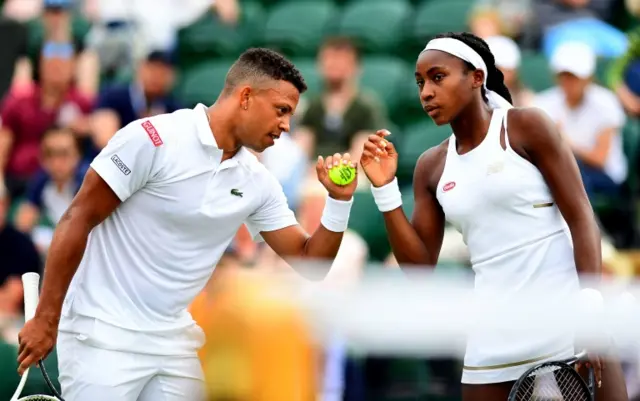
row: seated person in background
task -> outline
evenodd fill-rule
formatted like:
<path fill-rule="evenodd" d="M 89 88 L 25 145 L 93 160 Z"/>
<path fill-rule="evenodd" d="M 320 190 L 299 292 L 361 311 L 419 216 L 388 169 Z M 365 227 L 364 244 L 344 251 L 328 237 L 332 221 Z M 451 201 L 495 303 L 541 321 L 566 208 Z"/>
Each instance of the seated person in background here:
<path fill-rule="evenodd" d="M 613 194 L 618 192 L 627 175 L 627 164 L 622 145 L 621 130 L 625 122 L 624 110 L 613 92 L 592 82 L 592 78 L 596 67 L 596 56 L 589 46 L 580 43 L 570 42 L 558 47 L 551 60 L 551 68 L 557 75 L 558 86 L 538 94 L 534 104 L 545 111 L 558 126 L 560 131 L 571 144 L 579 166 L 585 188 L 590 198 L 595 194 Z"/>
<path fill-rule="evenodd" d="M 17 344 L 18 332 L 24 322 L 22 315 L 23 295 L 21 277 L 25 272 L 40 272 L 41 264 L 38 252 L 28 236 L 15 229 L 7 220 L 7 216 L 10 200 L 4 185 L 0 181 L 0 338 L 10 343 Z"/>
<path fill-rule="evenodd" d="M 301 200 L 301 191 L 307 176 L 307 168 L 309 164 L 308 156 L 298 142 L 294 141 L 288 133 L 283 133 L 273 146 L 267 149 L 261 154 L 257 156 L 260 160 L 277 179 L 282 186 L 289 205 L 294 212 L 297 211 Z"/>
<path fill-rule="evenodd" d="M 473 33 L 478 36 L 484 38 L 499 35 L 506 35 L 512 37 L 518 37 L 522 32 L 525 25 L 530 19 L 530 0 L 475 0 L 473 7 L 470 14 L 469 25 Z"/>
<path fill-rule="evenodd" d="M 524 85 L 519 76 L 518 71 L 521 61 L 521 54 L 519 46 L 510 38 L 503 36 L 495 36 L 485 39 L 489 47 L 495 58 L 495 62 L 498 69 L 504 74 L 504 82 L 512 96 L 513 104 L 516 107 L 527 107 L 531 105 L 534 97 L 534 93 Z"/>
<path fill-rule="evenodd" d="M 92 118 L 92 131 L 94 143 L 98 150 L 104 147 L 117 130 L 138 119 L 166 113 L 170 113 L 181 108 L 170 95 L 175 77 L 175 73 L 171 56 L 163 52 L 155 51 L 150 53 L 147 57 L 138 67 L 136 77 L 131 84 L 118 85 L 107 88 L 100 93 L 96 105 L 95 111 Z"/>
<path fill-rule="evenodd" d="M 291 294 L 291 288 L 270 274 L 236 269 L 225 276 L 212 298 L 211 306 L 207 311 L 207 320 L 202 327 L 207 340 L 200 353 L 207 391 L 207 400 L 262 401 L 295 401 L 316 399 L 318 387 L 317 373 L 318 359 L 315 338 L 304 314 Z"/>
<path fill-rule="evenodd" d="M 222 256 L 212 275 L 207 284 L 200 294 L 194 300 L 189 307 L 189 311 L 195 321 L 201 328 L 210 326 L 212 323 L 210 317 L 210 311 L 215 297 L 224 287 L 224 279 L 237 270 L 242 268 L 243 264 L 234 246 L 230 245 Z M 199 352 L 200 359 L 204 363 L 202 348 Z"/>
<path fill-rule="evenodd" d="M 627 113 L 635 117 L 640 116 L 640 59 L 636 59 L 631 61 L 623 67 L 619 78 L 615 77 L 615 81 L 612 86 Z"/>
<path fill-rule="evenodd" d="M 293 136 L 310 158 L 314 158 L 318 154 L 334 154 L 349 149 L 353 160 L 358 160 L 367 136 L 385 125 L 386 115 L 384 108 L 373 94 L 365 93 L 359 88 L 360 59 L 358 50 L 353 42 L 347 38 L 330 38 L 321 47 L 318 54 L 318 68 L 324 84 L 324 92 L 309 101 L 308 107 L 301 117 Z"/>
<path fill-rule="evenodd" d="M 14 85 L 19 85 L 21 81 L 29 81 L 23 76 L 28 76 L 24 71 L 26 61 L 28 32 L 26 25 L 14 20 L 6 18 L 0 15 L 0 37 L 4 39 L 1 47 L 0 45 L 0 98 L 5 96 Z"/>
<path fill-rule="evenodd" d="M 43 169 L 31 182 L 26 193 L 26 199 L 19 207 L 15 222 L 16 226 L 21 232 L 33 234 L 33 238 L 42 252 L 48 248 L 53 233 L 53 229 L 70 204 L 81 184 L 88 165 L 81 163 L 78 142 L 70 130 L 58 128 L 53 128 L 46 132 L 42 140 L 41 151 L 41 157 Z M 36 227 L 43 219 L 47 222 L 44 226 Z"/>
<path fill-rule="evenodd" d="M 625 54 L 617 59 L 608 66 L 606 79 L 608 87 L 614 91 L 620 100 L 627 113 L 635 117 L 640 116 L 640 29 L 635 28 L 628 36 L 629 42 L 629 46 Z"/>
<path fill-rule="evenodd" d="M 80 137 L 88 130 L 87 115 L 92 107 L 91 101 L 77 91 L 73 85 L 73 79 L 75 59 L 73 47 L 65 44 L 49 43 L 43 47 L 40 65 L 40 84 L 32 91 L 18 95 L 9 95 L 4 101 L 0 110 L 0 176 L 4 173 L 5 184 L 13 197 L 17 198 L 23 195 L 27 185 L 40 168 L 40 142 L 43 135 L 51 126 L 56 125 L 70 129 Z"/>

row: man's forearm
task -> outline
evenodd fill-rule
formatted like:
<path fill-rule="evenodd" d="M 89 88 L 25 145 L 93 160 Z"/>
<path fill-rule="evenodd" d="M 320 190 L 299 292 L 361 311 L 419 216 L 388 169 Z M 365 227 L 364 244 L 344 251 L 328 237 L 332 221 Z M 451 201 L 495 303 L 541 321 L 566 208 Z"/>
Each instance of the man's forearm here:
<path fill-rule="evenodd" d="M 316 259 L 334 259 L 336 256 L 341 244 L 344 232 L 334 232 L 329 230 L 322 225 L 320 225 L 313 234 L 313 235 L 309 237 L 305 244 L 303 255 L 305 258 Z"/>
<path fill-rule="evenodd" d="M 69 209 L 58 224 L 49 250 L 44 275 L 43 285 L 39 304 L 35 315 L 55 322 L 59 320 L 64 299 L 72 279 L 82 259 L 91 227 L 73 217 L 73 209 Z"/>
<path fill-rule="evenodd" d="M 335 199 L 329 196 L 326 201 L 320 222 L 320 225 L 313 234 L 305 243 L 303 252 L 303 256 L 307 258 L 320 259 L 334 259 L 340 247 L 344 232 L 347 228 L 351 207 L 354 200 Z"/>

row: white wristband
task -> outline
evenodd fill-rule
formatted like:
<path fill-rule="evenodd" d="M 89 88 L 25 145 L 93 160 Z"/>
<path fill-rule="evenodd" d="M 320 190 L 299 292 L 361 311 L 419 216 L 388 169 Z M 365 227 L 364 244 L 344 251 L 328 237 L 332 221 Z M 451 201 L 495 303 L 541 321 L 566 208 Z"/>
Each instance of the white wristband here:
<path fill-rule="evenodd" d="M 353 197 L 348 201 L 342 201 L 327 197 L 321 220 L 321 224 L 330 231 L 335 232 L 343 232 L 347 230 L 351 207 L 353 203 Z"/>
<path fill-rule="evenodd" d="M 371 190 L 378 209 L 382 212 L 388 212 L 402 206 L 402 197 L 396 177 L 392 182 L 380 187 L 371 186 Z"/>

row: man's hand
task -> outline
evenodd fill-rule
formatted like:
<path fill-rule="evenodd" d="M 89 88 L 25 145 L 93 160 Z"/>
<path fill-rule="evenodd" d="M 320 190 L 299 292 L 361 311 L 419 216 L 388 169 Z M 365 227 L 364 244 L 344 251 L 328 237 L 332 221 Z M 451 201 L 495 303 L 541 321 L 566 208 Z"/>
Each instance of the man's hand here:
<path fill-rule="evenodd" d="M 53 320 L 36 316 L 25 324 L 19 334 L 19 342 L 18 361 L 19 365 L 18 372 L 21 376 L 26 369 L 36 364 L 41 360 L 47 357 L 52 350 L 56 342 L 57 336 L 57 322 Z"/>
<path fill-rule="evenodd" d="M 342 165 L 347 165 L 357 169 L 356 164 L 351 161 L 350 155 L 346 153 L 343 155 L 337 153 L 332 156 L 328 156 L 326 160 L 321 156 L 318 157 L 316 168 L 318 179 L 329 192 L 329 196 L 336 200 L 349 201 L 352 197 L 357 185 L 358 177 L 356 176 L 354 180 L 347 185 L 343 186 L 337 184 L 332 181 L 329 176 L 329 170 L 334 167 Z"/>

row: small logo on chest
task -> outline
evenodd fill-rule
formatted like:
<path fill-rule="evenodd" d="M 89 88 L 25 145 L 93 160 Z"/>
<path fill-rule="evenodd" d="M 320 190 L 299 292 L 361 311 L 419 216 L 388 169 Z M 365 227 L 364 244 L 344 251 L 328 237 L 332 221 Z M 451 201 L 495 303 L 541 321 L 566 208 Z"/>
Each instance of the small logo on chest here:
<path fill-rule="evenodd" d="M 231 189 L 230 194 L 231 192 L 231 195 L 239 197 L 243 197 L 243 193 L 237 189 Z"/>
<path fill-rule="evenodd" d="M 447 192 L 455 188 L 456 184 L 454 181 L 451 181 L 447 183 L 442 187 L 443 192 Z"/>

